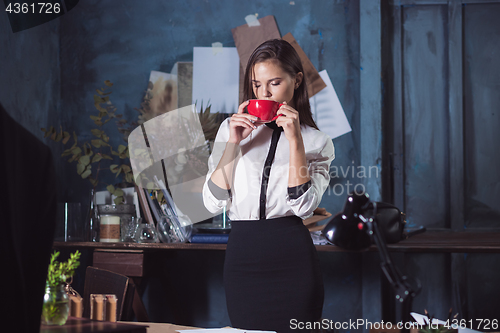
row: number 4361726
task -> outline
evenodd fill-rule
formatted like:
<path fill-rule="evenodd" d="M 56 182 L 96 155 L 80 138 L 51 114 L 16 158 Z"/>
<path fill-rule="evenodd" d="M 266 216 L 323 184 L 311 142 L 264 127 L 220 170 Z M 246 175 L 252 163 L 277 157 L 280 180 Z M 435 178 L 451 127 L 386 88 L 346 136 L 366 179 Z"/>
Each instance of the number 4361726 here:
<path fill-rule="evenodd" d="M 41 3 L 30 3 L 32 4 L 24 3 L 9 3 L 6 8 L 6 12 L 17 14 L 21 13 L 25 14 L 29 13 L 36 14 L 56 14 L 60 13 L 61 9 L 60 3 L 45 3 L 39 2 Z"/>
<path fill-rule="evenodd" d="M 471 319 L 467 320 L 463 319 L 460 320 L 456 319 L 452 319 L 446 321 L 445 327 L 450 328 L 450 327 L 455 328 L 455 327 L 472 329 L 483 330 L 495 329 L 495 330 L 499 328 L 499 322 L 497 318 L 492 320 L 488 319 Z"/>

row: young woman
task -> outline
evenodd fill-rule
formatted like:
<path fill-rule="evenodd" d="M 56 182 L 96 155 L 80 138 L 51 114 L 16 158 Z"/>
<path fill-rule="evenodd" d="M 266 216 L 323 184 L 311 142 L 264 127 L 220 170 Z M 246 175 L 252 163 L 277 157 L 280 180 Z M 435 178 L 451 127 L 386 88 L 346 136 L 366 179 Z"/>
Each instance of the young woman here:
<path fill-rule="evenodd" d="M 232 226 L 226 252 L 224 271 L 224 281 L 228 311 L 232 326 L 243 329 L 274 330 L 280 332 L 296 331 L 296 323 L 317 321 L 321 318 L 323 303 L 323 282 L 317 255 L 309 233 L 302 220 L 313 215 L 329 183 L 329 166 L 334 157 L 334 149 L 332 141 L 327 135 L 319 131 L 312 117 L 301 60 L 292 46 L 283 39 L 268 40 L 256 48 L 250 58 L 246 69 L 244 87 L 244 101 L 239 107 L 237 112 L 221 124 L 209 162 L 209 170 L 203 190 L 203 197 L 206 208 L 213 213 L 219 213 L 226 207 Z M 268 99 L 283 103 L 277 114 L 282 114 L 275 121 L 263 124 L 255 117 L 245 112 L 245 107 L 249 104 L 248 99 Z"/>

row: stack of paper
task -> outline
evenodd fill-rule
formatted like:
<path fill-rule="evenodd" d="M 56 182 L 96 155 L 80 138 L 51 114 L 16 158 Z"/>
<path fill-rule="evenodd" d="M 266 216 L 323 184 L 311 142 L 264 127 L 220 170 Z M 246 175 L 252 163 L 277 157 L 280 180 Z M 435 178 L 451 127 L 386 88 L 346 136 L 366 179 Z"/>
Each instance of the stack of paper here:
<path fill-rule="evenodd" d="M 179 330 L 176 332 L 185 333 L 246 333 L 277 333 L 274 331 L 270 331 L 250 330 L 243 330 L 227 327 L 229 328 L 221 328 L 201 329 L 183 330 Z"/>

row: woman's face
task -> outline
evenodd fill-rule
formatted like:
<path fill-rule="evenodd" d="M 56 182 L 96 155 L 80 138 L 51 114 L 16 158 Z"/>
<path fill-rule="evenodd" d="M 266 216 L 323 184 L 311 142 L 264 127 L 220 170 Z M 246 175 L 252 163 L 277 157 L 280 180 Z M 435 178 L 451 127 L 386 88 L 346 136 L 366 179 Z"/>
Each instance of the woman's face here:
<path fill-rule="evenodd" d="M 253 91 L 257 99 L 264 99 L 273 100 L 281 103 L 285 102 L 294 108 L 293 101 L 294 90 L 300 85 L 302 79 L 302 73 L 298 73 L 295 77 L 293 77 L 283 70 L 277 61 L 273 60 L 265 60 L 267 61 L 256 63 L 253 68 L 252 83 Z"/>

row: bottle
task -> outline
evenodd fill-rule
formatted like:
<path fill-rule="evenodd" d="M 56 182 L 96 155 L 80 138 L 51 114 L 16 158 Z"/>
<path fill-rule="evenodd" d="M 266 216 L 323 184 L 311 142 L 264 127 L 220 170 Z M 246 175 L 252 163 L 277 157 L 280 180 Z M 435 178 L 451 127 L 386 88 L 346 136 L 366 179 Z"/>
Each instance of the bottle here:
<path fill-rule="evenodd" d="M 99 242 L 99 219 L 98 210 L 96 202 L 96 194 L 94 189 L 91 189 L 91 192 L 89 210 L 87 216 L 87 241 L 92 242 Z"/>

